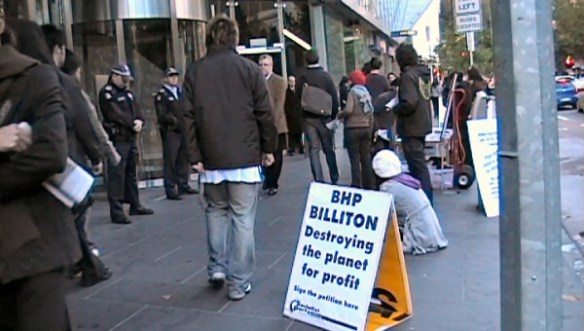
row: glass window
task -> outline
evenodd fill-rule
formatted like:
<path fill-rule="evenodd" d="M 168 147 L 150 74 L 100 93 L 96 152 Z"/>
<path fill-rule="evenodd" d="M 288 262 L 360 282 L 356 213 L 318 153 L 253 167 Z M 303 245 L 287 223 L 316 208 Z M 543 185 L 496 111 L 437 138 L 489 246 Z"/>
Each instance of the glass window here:
<path fill-rule="evenodd" d="M 74 24 L 72 28 L 73 36 L 74 51 L 83 58 L 83 85 L 85 89 L 96 102 L 98 91 L 105 85 L 112 66 L 118 62 L 115 28 L 114 21 L 107 21 L 105 22 L 94 22 L 90 23 Z"/>
<path fill-rule="evenodd" d="M 283 13 L 284 27 L 286 29 L 302 40 L 311 45 L 311 31 L 309 11 L 309 6 L 305 3 L 293 2 L 287 1 L 285 5 Z M 295 42 L 285 37 L 287 65 L 287 71 L 289 75 L 294 75 L 298 70 L 304 66 L 304 55 L 305 49 L 300 46 Z"/>
<path fill-rule="evenodd" d="M 240 45 L 250 46 L 249 41 L 250 39 L 259 38 L 267 38 L 267 46 L 270 47 L 279 42 L 278 24 L 277 9 L 272 1 L 241 1 L 235 9 L 236 19 L 239 25 L 240 33 Z"/>
<path fill-rule="evenodd" d="M 146 120 L 138 145 L 140 158 L 139 175 L 140 179 L 148 179 L 162 176 L 162 145 L 157 124 L 153 94 L 160 88 L 163 71 L 173 63 L 172 56 L 172 47 L 170 19 L 149 19 L 145 20 L 123 20 L 125 48 L 127 63 L 131 69 L 135 79 L 132 85 L 132 90 Z"/>
<path fill-rule="evenodd" d="M 206 51 L 205 46 L 205 23 L 203 22 L 186 20 L 178 20 L 179 41 L 180 49 L 179 59 L 182 65 L 182 68 L 188 68 L 189 64 L 203 57 Z"/>

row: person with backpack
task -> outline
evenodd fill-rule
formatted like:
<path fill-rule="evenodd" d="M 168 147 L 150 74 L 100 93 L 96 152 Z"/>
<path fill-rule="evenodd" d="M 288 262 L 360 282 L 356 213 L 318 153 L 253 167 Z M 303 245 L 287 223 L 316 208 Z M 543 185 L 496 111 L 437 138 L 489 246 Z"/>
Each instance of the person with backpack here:
<path fill-rule="evenodd" d="M 0 5 L 0 216 L 0 330 L 47 330 L 64 331 L 70 329 L 67 313 L 66 295 L 67 289 L 66 267 L 76 262 L 81 257 L 73 215 L 70 210 L 43 188 L 43 182 L 48 178 L 64 170 L 67 162 L 67 131 L 60 83 L 55 68 L 18 52 L 12 45 L 16 44 L 14 34 L 7 32 Z M 50 57 L 41 37 L 38 51 Z M 35 29 L 39 33 L 38 26 L 34 25 Z"/>
<path fill-rule="evenodd" d="M 362 71 L 356 70 L 350 74 L 349 80 L 351 81 L 352 85 L 347 98 L 347 103 L 344 109 L 338 113 L 337 118 L 344 120 L 344 138 L 349 157 L 351 169 L 351 186 L 356 188 L 375 189 L 375 181 L 371 161 L 371 139 L 373 120 L 373 105 L 371 100 L 371 96 L 365 86 L 366 78 Z"/>
<path fill-rule="evenodd" d="M 319 56 L 316 49 L 311 49 L 305 53 L 305 61 L 307 65 L 306 69 L 299 75 L 296 88 L 303 112 L 304 126 L 304 132 L 308 143 L 310 163 L 314 181 L 319 182 L 324 182 L 324 176 L 322 166 L 320 160 L 320 150 L 324 152 L 332 184 L 336 184 L 339 179 L 339 174 L 335 151 L 334 150 L 334 135 L 332 130 L 326 126 L 333 119 L 335 119 L 339 110 L 339 99 L 335 84 L 330 74 L 323 69 L 319 63 Z"/>

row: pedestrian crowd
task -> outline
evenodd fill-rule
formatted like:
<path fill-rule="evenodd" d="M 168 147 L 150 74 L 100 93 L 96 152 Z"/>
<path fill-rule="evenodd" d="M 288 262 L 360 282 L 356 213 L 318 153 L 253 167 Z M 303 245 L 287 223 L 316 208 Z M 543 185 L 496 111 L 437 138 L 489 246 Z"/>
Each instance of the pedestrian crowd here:
<path fill-rule="evenodd" d="M 242 300 L 252 289 L 251 279 L 255 263 L 254 227 L 260 188 L 272 196 L 277 196 L 285 155 L 307 154 L 314 182 L 326 182 L 320 151 L 325 158 L 330 184 L 339 186 L 339 172 L 334 140 L 335 129 L 342 123 L 345 147 L 350 161 L 351 187 L 387 192 L 393 195 L 406 253 L 422 254 L 444 249 L 448 244 L 433 208 L 432 186 L 425 156 L 425 137 L 432 129 L 432 103 L 436 114 L 440 92 L 428 67 L 419 63 L 415 49 L 406 43 L 398 47 L 396 57 L 401 73 L 382 74 L 382 63 L 377 57 L 342 79 L 338 87 L 321 65 L 318 52 L 315 48 L 305 53 L 306 68 L 285 79 L 274 72 L 274 59 L 268 55 L 261 56 L 257 64 L 235 52 L 239 40 L 238 23 L 220 14 L 209 22 L 206 31 L 206 56 L 189 66 L 181 86 L 179 71 L 171 67 L 164 71 L 160 88 L 152 97 L 162 143 L 164 188 L 167 199 L 180 202 L 182 195 L 200 193 L 189 185 L 190 172 L 198 172 L 202 193 L 208 239 L 208 277 L 211 287 L 221 288 L 227 284 L 229 300 Z M 64 205 L 43 187 L 47 178 L 63 172 L 71 160 L 93 176 L 105 175 L 111 223 L 132 224 L 130 217 L 155 213 L 140 201 L 137 179 L 138 140 L 146 119 L 131 89 L 133 78 L 129 65 L 119 64 L 112 67 L 107 82 L 99 91 L 96 105 L 81 86 L 81 58 L 67 48 L 63 32 L 52 25 L 40 26 L 28 21 L 5 19 L 2 15 L 0 24 L 0 330 L 64 330 L 69 327 L 65 299 L 67 277 L 81 276 L 82 286 L 90 286 L 110 278 L 113 274 L 104 264 L 87 230 L 92 200 L 91 195 L 71 208 Z M 405 173 L 396 149 L 397 139 L 409 172 Z"/>

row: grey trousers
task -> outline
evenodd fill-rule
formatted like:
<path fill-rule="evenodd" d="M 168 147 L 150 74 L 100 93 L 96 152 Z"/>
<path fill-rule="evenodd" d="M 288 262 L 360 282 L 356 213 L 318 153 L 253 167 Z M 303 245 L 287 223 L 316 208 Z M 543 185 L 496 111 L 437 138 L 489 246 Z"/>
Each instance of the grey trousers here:
<path fill-rule="evenodd" d="M 205 210 L 208 240 L 208 252 L 209 256 L 208 271 L 210 277 L 218 271 L 226 274 L 231 286 L 243 290 L 253 273 L 255 266 L 255 250 L 254 227 L 257 207 L 259 184 L 254 184 L 223 182 L 219 184 L 204 184 L 204 193 Z"/>

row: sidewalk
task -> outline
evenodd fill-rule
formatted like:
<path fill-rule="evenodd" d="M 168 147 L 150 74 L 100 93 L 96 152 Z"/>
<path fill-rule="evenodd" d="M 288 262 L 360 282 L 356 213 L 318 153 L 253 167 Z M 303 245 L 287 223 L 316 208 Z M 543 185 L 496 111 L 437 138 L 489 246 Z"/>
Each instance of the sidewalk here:
<path fill-rule="evenodd" d="M 285 157 L 280 193 L 272 198 L 262 193 L 256 224 L 256 249 L 257 265 L 251 294 L 240 302 L 228 302 L 226 290 L 216 292 L 208 287 L 206 269 L 206 230 L 198 196 L 191 196 L 180 202 L 164 200 L 163 189 L 141 190 L 141 197 L 145 205 L 155 210 L 155 216 L 133 217 L 134 224 L 129 226 L 115 225 L 109 222 L 107 203 L 103 197 L 97 202 L 92 216 L 91 231 L 94 240 L 100 245 L 103 258 L 114 274 L 111 280 L 86 289 L 73 284 L 69 302 L 74 324 L 79 330 L 245 330 L 261 331 L 318 330 L 304 324 L 282 317 L 283 303 L 307 192 L 311 178 L 308 160 L 301 156 Z M 415 314 L 410 320 L 391 330 L 448 331 L 499 331 L 499 267 L 498 220 L 484 218 L 475 211 L 476 191 L 473 187 L 470 191 L 435 193 L 436 209 L 450 244 L 447 250 L 425 256 L 406 257 Z M 565 330 L 581 330 L 584 323 L 582 280 L 576 277 L 569 255 L 565 258 L 565 293 L 581 301 L 564 300 Z M 341 183 L 349 183 L 349 168 L 345 150 L 338 150 L 339 162 L 342 173 Z"/>

